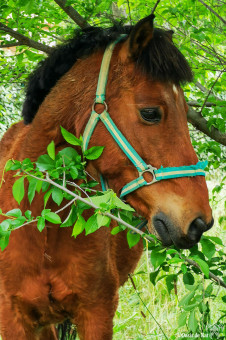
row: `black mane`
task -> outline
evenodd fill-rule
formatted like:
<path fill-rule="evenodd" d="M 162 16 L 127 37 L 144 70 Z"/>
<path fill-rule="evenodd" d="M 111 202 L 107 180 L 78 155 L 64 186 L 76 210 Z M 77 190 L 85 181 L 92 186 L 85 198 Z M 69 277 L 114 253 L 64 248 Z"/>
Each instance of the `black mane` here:
<path fill-rule="evenodd" d="M 59 79 L 73 66 L 77 59 L 89 56 L 96 51 L 100 49 L 104 50 L 109 43 L 117 39 L 120 34 L 129 34 L 133 26 L 127 26 L 117 25 L 110 28 L 93 27 L 83 30 L 77 31 L 74 38 L 56 48 L 45 60 L 40 62 L 36 70 L 30 75 L 26 93 L 26 96 L 22 112 L 25 124 L 31 123 L 40 105 Z M 179 84 L 192 80 L 192 72 L 187 62 L 184 57 L 170 40 L 168 32 L 161 29 L 155 29 L 153 38 L 150 43 L 138 58 L 136 62 L 141 71 L 155 79 L 165 82 L 169 81 L 175 84 Z"/>

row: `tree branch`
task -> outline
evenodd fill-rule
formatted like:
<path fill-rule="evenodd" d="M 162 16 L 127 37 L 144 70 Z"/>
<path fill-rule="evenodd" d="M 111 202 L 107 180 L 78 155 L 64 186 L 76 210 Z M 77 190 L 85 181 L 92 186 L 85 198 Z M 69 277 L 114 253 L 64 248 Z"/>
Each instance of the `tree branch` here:
<path fill-rule="evenodd" d="M 202 104 L 201 104 L 196 101 L 190 101 L 186 103 L 189 105 L 195 107 L 202 107 Z M 223 106 L 219 105 L 215 104 L 217 103 L 207 102 L 205 103 L 205 107 L 212 107 L 216 106 L 225 107 L 222 105 Z"/>
<path fill-rule="evenodd" d="M 215 281 L 221 286 L 225 288 L 226 288 L 226 285 L 223 280 L 222 280 L 218 277 L 215 275 L 210 271 L 209 273 L 209 277 L 213 279 Z M 194 261 L 188 258 L 184 258 L 180 257 L 183 259 L 188 263 L 194 266 L 200 270 L 202 271 L 199 265 Z"/>
<path fill-rule="evenodd" d="M 198 87 L 202 92 L 207 93 L 208 93 L 209 90 L 205 87 L 199 82 L 198 81 L 195 83 L 196 87 Z M 211 95 L 219 101 L 221 101 L 223 100 L 218 97 L 212 92 Z"/>
<path fill-rule="evenodd" d="M 54 0 L 61 8 L 75 23 L 83 29 L 91 26 L 89 24 L 72 6 L 65 6 L 66 2 L 66 0 Z"/>
<path fill-rule="evenodd" d="M 226 134 L 220 132 L 219 130 L 212 126 L 210 130 L 208 127 L 208 124 L 206 120 L 201 114 L 201 113 L 196 111 L 190 106 L 189 105 L 188 116 L 187 115 L 189 124 L 190 123 L 196 128 L 214 140 L 220 143 L 221 144 L 226 146 Z"/>
<path fill-rule="evenodd" d="M 34 178 L 43 182 L 46 182 L 51 184 L 74 197 L 75 199 L 80 201 L 88 205 L 92 208 L 96 210 L 97 210 L 101 209 L 93 203 L 76 194 L 65 187 L 57 183 L 50 179 L 50 178 L 47 172 L 46 174 L 46 178 L 41 178 L 31 174 L 28 172 L 24 170 L 22 170 L 22 172 L 29 176 Z M 120 218 L 115 216 L 112 214 L 107 212 L 103 212 L 102 214 L 109 217 L 114 220 L 123 225 L 134 232 L 151 242 L 155 241 L 154 240 L 153 238 L 135 227 L 134 227 L 126 222 Z"/>
<path fill-rule="evenodd" d="M 74 198 L 63 207 L 56 211 L 55 213 L 59 213 L 77 200 L 78 200 L 88 205 L 92 208 L 99 211 L 99 207 L 95 205 L 92 201 L 88 201 L 80 196 L 71 191 L 65 187 L 55 182 L 51 179 L 50 178 L 48 172 L 46 174 L 46 178 L 41 178 L 34 175 L 26 171 L 21 169 L 22 172 L 27 175 L 40 181 L 49 183 L 74 197 Z M 148 235 L 135 227 L 134 227 L 126 222 L 120 218 L 115 216 L 112 214 L 107 212 L 103 212 L 102 214 L 109 217 L 114 220 L 123 225 L 127 228 L 138 234 L 149 242 L 151 243 L 156 240 L 150 236 L 152 235 Z M 221 286 L 225 288 L 226 288 L 226 284 L 219 278 L 210 271 L 209 272 L 209 277 L 211 278 Z M 196 262 L 191 259 L 184 257 L 180 254 L 179 253 L 180 258 L 192 265 L 196 267 L 201 271 L 202 271 L 200 267 Z M 30 224 L 37 221 L 37 219 L 30 221 L 14 229 L 16 229 L 20 228 L 28 224 Z"/>
<path fill-rule="evenodd" d="M 20 46 L 22 45 L 18 42 L 13 42 L 11 43 L 0 45 L 0 48 L 9 48 L 19 46 Z"/>
<path fill-rule="evenodd" d="M 157 0 L 151 12 L 151 14 L 154 14 L 155 11 L 160 1 L 161 0 Z"/>
<path fill-rule="evenodd" d="M 197 0 L 201 3 L 208 9 L 216 16 L 225 24 L 226 24 L 226 21 L 217 13 L 208 5 L 203 1 L 201 0 Z"/>
<path fill-rule="evenodd" d="M 0 23 L 0 31 L 3 31 L 11 36 L 17 40 L 21 45 L 25 45 L 44 52 L 50 54 L 53 49 L 52 47 L 45 45 L 39 42 L 37 42 L 12 29 L 2 23 Z"/>

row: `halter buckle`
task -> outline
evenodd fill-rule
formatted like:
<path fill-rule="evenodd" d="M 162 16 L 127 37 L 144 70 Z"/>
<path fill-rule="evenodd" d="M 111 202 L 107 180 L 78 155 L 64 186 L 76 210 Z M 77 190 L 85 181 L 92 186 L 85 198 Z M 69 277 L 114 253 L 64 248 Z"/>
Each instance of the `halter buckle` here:
<path fill-rule="evenodd" d="M 95 100 L 92 106 L 92 111 L 97 112 L 95 111 L 95 107 L 97 104 L 101 104 L 104 105 L 104 109 L 103 112 L 106 111 L 108 111 L 108 107 L 105 101 L 101 102 L 98 102 Z"/>
<path fill-rule="evenodd" d="M 147 165 L 147 169 L 143 170 L 144 171 L 139 172 L 140 176 L 144 176 L 142 175 L 147 172 L 151 173 L 152 177 L 153 177 L 152 180 L 152 181 L 146 183 L 146 185 L 150 185 L 156 182 L 157 182 L 156 176 L 154 171 L 158 169 L 150 165 Z"/>

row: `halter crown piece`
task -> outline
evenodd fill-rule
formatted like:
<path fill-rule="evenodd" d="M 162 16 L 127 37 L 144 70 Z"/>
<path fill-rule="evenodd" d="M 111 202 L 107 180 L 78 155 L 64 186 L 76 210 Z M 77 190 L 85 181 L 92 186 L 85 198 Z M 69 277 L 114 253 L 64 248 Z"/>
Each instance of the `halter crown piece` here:
<path fill-rule="evenodd" d="M 121 198 L 143 186 L 150 185 L 166 179 L 182 177 L 205 176 L 205 172 L 204 170 L 208 163 L 208 161 L 203 162 L 199 161 L 196 165 L 163 168 L 162 166 L 158 169 L 149 164 L 146 164 L 116 126 L 107 111 L 107 106 L 105 100 L 105 94 L 111 57 L 115 46 L 125 35 L 121 35 L 117 40 L 112 43 L 107 47 L 103 56 L 102 62 L 100 70 L 96 94 L 96 98 L 93 106 L 90 118 L 86 126 L 83 136 L 83 151 L 87 150 L 88 144 L 94 130 L 99 120 L 101 120 L 118 145 L 137 169 L 139 174 L 139 177 L 128 183 L 122 188 L 120 198 Z M 99 103 L 105 106 L 104 111 L 99 115 L 95 110 L 95 104 Z M 148 182 L 144 179 L 143 175 L 146 171 L 152 174 L 152 181 Z M 102 190 L 105 191 L 107 187 L 107 182 L 101 174 L 101 180 Z"/>

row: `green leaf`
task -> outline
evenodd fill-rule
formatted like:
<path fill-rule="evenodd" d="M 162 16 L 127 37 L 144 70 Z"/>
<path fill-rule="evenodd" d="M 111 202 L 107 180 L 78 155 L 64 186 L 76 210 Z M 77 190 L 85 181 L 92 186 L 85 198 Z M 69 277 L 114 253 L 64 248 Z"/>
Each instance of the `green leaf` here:
<path fill-rule="evenodd" d="M 9 237 L 11 233 L 11 231 L 0 231 L 0 247 L 2 252 L 7 246 L 9 242 Z"/>
<path fill-rule="evenodd" d="M 194 291 L 188 293 L 180 300 L 179 305 L 180 307 L 184 307 L 184 306 L 188 305 L 188 304 L 195 295 L 195 290 L 192 290 Z"/>
<path fill-rule="evenodd" d="M 58 207 L 62 202 L 63 198 L 63 193 L 61 189 L 57 187 L 54 186 L 52 190 L 52 198 L 55 203 L 57 203 Z"/>
<path fill-rule="evenodd" d="M 131 248 L 137 244 L 140 240 L 140 238 L 141 238 L 139 234 L 135 233 L 133 233 L 130 231 L 128 231 L 127 234 L 127 240 L 129 247 L 130 248 Z"/>
<path fill-rule="evenodd" d="M 50 141 L 52 142 L 47 146 L 47 150 L 48 154 L 51 159 L 55 160 L 55 146 L 54 141 Z"/>
<path fill-rule="evenodd" d="M 190 330 L 194 333 L 195 333 L 198 326 L 198 325 L 195 315 L 195 310 L 192 310 L 189 316 L 188 321 L 188 326 L 189 330 Z"/>
<path fill-rule="evenodd" d="M 26 220 L 27 219 L 23 216 L 21 216 L 16 219 L 11 221 L 11 227 L 15 228 L 20 226 L 23 225 L 23 224 Z"/>
<path fill-rule="evenodd" d="M 213 285 L 214 284 L 210 283 L 205 290 L 205 297 L 210 297 L 213 291 Z"/>
<path fill-rule="evenodd" d="M 62 157 L 66 166 L 67 166 L 68 164 L 69 166 L 72 161 L 75 161 L 78 156 L 78 154 L 76 150 L 71 147 L 69 147 L 62 149 L 58 154 Z"/>
<path fill-rule="evenodd" d="M 51 170 L 54 169 L 55 165 L 54 159 L 50 158 L 50 156 L 46 154 L 47 155 L 41 155 L 38 159 L 36 163 L 37 168 L 41 171 Z"/>
<path fill-rule="evenodd" d="M 9 171 L 10 169 L 11 171 L 11 168 L 13 165 L 14 164 L 12 160 L 11 159 L 7 161 L 5 165 L 5 172 Z"/>
<path fill-rule="evenodd" d="M 13 161 L 13 166 L 12 164 L 11 169 L 8 170 L 16 170 L 21 169 L 22 165 L 21 162 L 17 161 Z"/>
<path fill-rule="evenodd" d="M 60 216 L 53 212 L 47 212 L 44 216 L 46 220 L 54 224 L 59 224 L 61 223 L 61 219 Z"/>
<path fill-rule="evenodd" d="M 183 280 L 184 284 L 186 284 L 193 285 L 194 283 L 194 277 L 190 272 L 186 272 L 183 276 Z"/>
<path fill-rule="evenodd" d="M 41 216 L 39 217 L 38 218 L 37 227 L 40 232 L 45 228 L 45 218 Z"/>
<path fill-rule="evenodd" d="M 218 237 L 210 236 L 206 236 L 206 238 L 207 238 L 218 244 L 223 246 L 223 244 L 222 240 Z"/>
<path fill-rule="evenodd" d="M 43 201 L 44 201 L 44 207 L 46 207 L 48 201 L 51 195 L 52 191 L 52 189 L 49 190 L 49 191 L 45 193 Z"/>
<path fill-rule="evenodd" d="M 61 227 L 69 227 L 73 226 L 73 225 L 77 219 L 78 218 L 77 207 L 74 205 L 73 204 L 69 213 L 66 218 L 60 226 Z"/>
<path fill-rule="evenodd" d="M 32 177 L 29 181 L 28 192 L 28 199 L 30 204 L 31 204 L 34 198 L 35 194 L 36 187 L 38 180 L 33 178 Z"/>
<path fill-rule="evenodd" d="M 76 137 L 71 133 L 69 132 L 61 126 L 61 132 L 64 138 L 68 143 L 76 146 L 77 144 L 77 146 L 81 145 L 82 141 L 81 143 L 81 140 Z"/>
<path fill-rule="evenodd" d="M 206 256 L 210 261 L 215 252 L 216 251 L 215 246 L 209 239 L 202 238 L 204 239 L 201 239 L 202 250 L 205 256 Z"/>
<path fill-rule="evenodd" d="M 167 275 L 166 280 L 167 289 L 170 295 L 171 290 L 174 288 L 174 281 L 178 279 L 177 278 L 176 274 L 169 274 L 171 275 Z"/>
<path fill-rule="evenodd" d="M 201 271 L 204 273 L 207 278 L 209 278 L 209 267 L 207 263 L 201 259 L 196 256 L 193 257 L 193 258 L 197 263 L 200 267 Z"/>
<path fill-rule="evenodd" d="M 186 273 L 188 269 L 187 270 L 187 266 L 183 263 L 181 266 L 181 270 L 183 273 L 184 275 Z"/>
<path fill-rule="evenodd" d="M 15 209 L 8 211 L 6 214 L 7 216 L 18 217 L 22 216 L 22 213 L 20 209 Z"/>
<path fill-rule="evenodd" d="M 76 179 L 78 176 L 78 170 L 75 166 L 71 166 L 70 173 L 70 174 L 72 178 L 72 179 Z"/>
<path fill-rule="evenodd" d="M 92 215 L 87 221 L 85 225 L 86 236 L 87 235 L 88 235 L 94 232 L 99 229 L 97 222 L 97 217 L 96 215 Z"/>
<path fill-rule="evenodd" d="M 18 202 L 19 205 L 22 200 L 24 196 L 24 177 L 22 177 L 15 181 L 15 184 L 14 182 L 13 186 L 12 190 L 14 199 Z"/>
<path fill-rule="evenodd" d="M 77 220 L 73 228 L 72 236 L 76 237 L 75 238 L 80 234 L 82 233 L 85 228 L 86 222 L 84 218 L 80 215 L 79 215 Z"/>
<path fill-rule="evenodd" d="M 114 227 L 111 231 L 111 234 L 114 235 L 118 234 L 121 230 L 122 232 L 122 229 L 118 226 Z"/>
<path fill-rule="evenodd" d="M 180 313 L 180 314 L 178 318 L 178 326 L 181 327 L 185 325 L 186 323 L 187 318 L 188 314 L 187 312 L 184 312 Z"/>
<path fill-rule="evenodd" d="M 97 223 L 99 228 L 103 226 L 107 226 L 108 227 L 110 223 L 111 220 L 110 217 L 106 216 L 102 214 L 97 214 Z"/>
<path fill-rule="evenodd" d="M 5 220 L 1 222 L 0 227 L 0 234 L 3 230 L 3 232 L 8 231 L 9 227 L 10 229 L 11 220 Z"/>
<path fill-rule="evenodd" d="M 166 251 L 160 253 L 159 250 L 160 249 L 154 249 L 153 251 L 152 249 L 151 256 L 151 262 L 154 267 L 155 270 L 158 266 L 159 266 L 165 261 L 166 257 Z"/>
<path fill-rule="evenodd" d="M 99 196 L 92 196 L 89 198 L 84 199 L 88 202 L 91 200 L 93 204 L 94 204 L 98 207 L 102 207 L 101 206 L 102 203 L 106 203 L 106 204 L 110 203 L 111 197 L 112 197 L 112 193 L 113 192 L 109 191 L 104 194 Z"/>
<path fill-rule="evenodd" d="M 156 279 L 156 278 L 159 272 L 159 270 L 155 270 L 157 271 L 152 272 L 149 274 L 149 278 L 152 284 L 155 285 L 156 281 L 155 283 Z"/>
<path fill-rule="evenodd" d="M 30 220 L 32 219 L 32 214 L 30 210 L 27 210 L 27 212 L 26 210 L 24 214 L 27 219 Z"/>
<path fill-rule="evenodd" d="M 84 152 L 84 156 L 88 159 L 90 160 L 94 160 L 98 158 L 99 158 L 103 151 L 104 147 L 105 146 L 96 146 L 92 147 Z"/>
<path fill-rule="evenodd" d="M 39 193 L 43 187 L 42 185 L 45 183 L 46 184 L 49 186 L 49 183 L 43 182 L 41 180 L 37 180 L 36 187 L 36 192 Z"/>
<path fill-rule="evenodd" d="M 121 199 L 116 196 L 116 194 L 114 194 L 113 199 L 113 203 L 116 207 L 127 211 L 131 211 L 134 212 L 135 210 L 128 204 L 124 203 Z"/>

